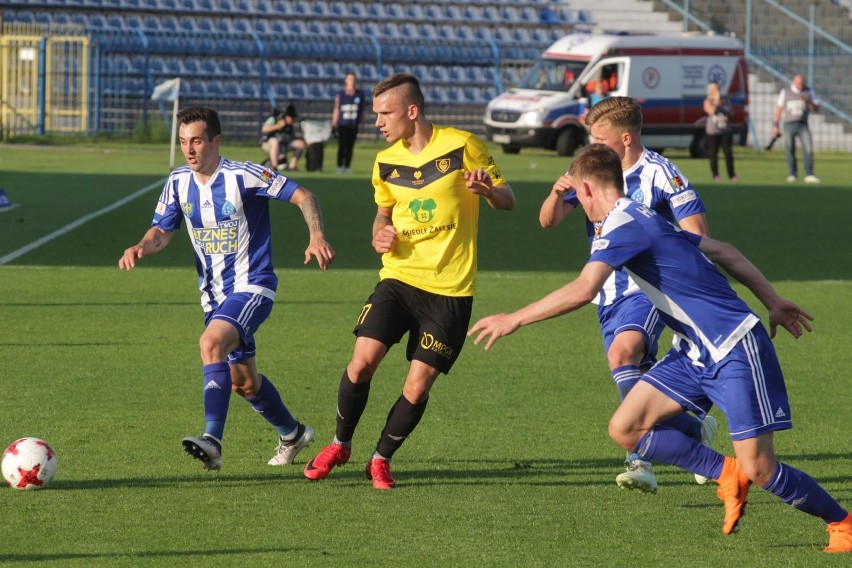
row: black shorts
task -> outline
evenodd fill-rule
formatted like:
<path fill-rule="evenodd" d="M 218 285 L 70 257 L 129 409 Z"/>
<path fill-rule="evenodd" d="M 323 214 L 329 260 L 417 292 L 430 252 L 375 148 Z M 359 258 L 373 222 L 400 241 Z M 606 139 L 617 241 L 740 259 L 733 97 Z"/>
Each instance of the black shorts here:
<path fill-rule="evenodd" d="M 414 359 L 425 363 L 445 374 L 449 372 L 464 345 L 471 316 L 473 298 L 444 296 L 425 291 L 394 279 L 386 279 L 379 282 L 362 309 L 353 333 L 359 337 L 368 337 L 384 343 L 388 348 L 399 342 L 405 333 L 409 333 L 406 354 L 408 361 Z"/>

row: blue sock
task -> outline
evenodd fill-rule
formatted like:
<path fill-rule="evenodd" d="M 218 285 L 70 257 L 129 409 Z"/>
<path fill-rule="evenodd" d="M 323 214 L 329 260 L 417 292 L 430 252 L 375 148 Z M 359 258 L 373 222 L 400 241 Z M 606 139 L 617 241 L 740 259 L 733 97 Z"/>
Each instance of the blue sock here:
<path fill-rule="evenodd" d="M 254 396 L 248 397 L 245 400 L 274 427 L 281 437 L 285 437 L 295 431 L 298 426 L 298 422 L 289 411 L 283 402 L 276 388 L 273 384 L 267 377 L 260 375 L 262 382 L 261 386 Z"/>
<path fill-rule="evenodd" d="M 699 474 L 714 480 L 720 477 L 724 461 L 724 456 L 677 430 L 666 426 L 657 425 L 640 439 L 634 451 L 648 460 L 653 460 L 677 466 L 687 471 Z"/>
<path fill-rule="evenodd" d="M 839 522 L 846 518 L 848 513 L 809 475 L 788 465 L 778 462 L 776 471 L 772 479 L 763 489 L 779 497 L 786 503 L 808 514 L 821 518 L 827 523 Z"/>
<path fill-rule="evenodd" d="M 618 387 L 622 402 L 627 394 L 640 379 L 641 375 L 640 367 L 636 365 L 626 365 L 615 368 L 611 372 L 615 384 Z M 692 415 L 685 412 L 662 423 L 664 425 L 675 429 L 682 432 L 693 439 L 700 441 L 701 437 L 701 421 Z M 628 456 L 629 461 L 637 460 L 644 461 L 651 461 L 632 451 Z"/>
<path fill-rule="evenodd" d="M 203 400 L 206 423 L 205 433 L 210 435 L 221 441 L 227 416 L 232 386 L 229 363 L 225 362 L 220 362 L 203 366 Z"/>
<path fill-rule="evenodd" d="M 619 391 L 622 402 L 627 394 L 639 380 L 641 376 L 641 372 L 639 366 L 635 365 L 624 365 L 611 370 L 612 377 Z"/>

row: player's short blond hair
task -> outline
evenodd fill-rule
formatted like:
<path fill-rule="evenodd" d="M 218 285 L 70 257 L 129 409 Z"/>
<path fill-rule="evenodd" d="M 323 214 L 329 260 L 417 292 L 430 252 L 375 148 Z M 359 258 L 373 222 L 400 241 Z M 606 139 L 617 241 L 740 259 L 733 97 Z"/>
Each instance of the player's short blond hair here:
<path fill-rule="evenodd" d="M 586 125 L 591 128 L 595 124 L 599 123 L 608 125 L 622 131 L 633 133 L 641 133 L 642 123 L 642 112 L 638 104 L 630 97 L 617 96 L 603 99 L 591 108 L 586 118 Z"/>

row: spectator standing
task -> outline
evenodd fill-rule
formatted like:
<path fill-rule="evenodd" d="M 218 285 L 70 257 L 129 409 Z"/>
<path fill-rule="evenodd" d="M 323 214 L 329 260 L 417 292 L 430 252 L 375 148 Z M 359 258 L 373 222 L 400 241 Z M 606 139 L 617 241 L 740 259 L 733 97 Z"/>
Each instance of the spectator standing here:
<path fill-rule="evenodd" d="M 367 98 L 366 93 L 357 87 L 357 78 L 354 72 L 348 72 L 345 77 L 343 89 L 336 94 L 332 119 L 332 126 L 337 132 L 338 144 L 337 167 L 337 173 L 351 173 L 351 164 L 354 146 L 363 115 L 363 108 Z"/>
<path fill-rule="evenodd" d="M 727 97 L 722 95 L 718 83 L 712 82 L 707 85 L 707 95 L 703 104 L 704 112 L 708 115 L 705 126 L 711 172 L 714 180 L 719 182 L 718 152 L 721 145 L 725 160 L 727 175 L 731 181 L 739 181 L 735 173 L 732 145 L 732 134 L 729 124 L 733 114 L 731 106 Z"/>
<path fill-rule="evenodd" d="M 814 174 L 813 141 L 808 125 L 808 119 L 810 112 L 819 112 L 819 100 L 814 90 L 805 85 L 804 76 L 798 73 L 793 79 L 791 85 L 781 90 L 777 100 L 773 126 L 773 136 L 781 134 L 786 152 L 788 173 L 787 182 L 796 182 L 798 173 L 797 162 L 795 152 L 795 141 L 797 137 L 801 145 L 805 173 L 804 182 L 809 183 L 817 183 L 821 182 Z"/>

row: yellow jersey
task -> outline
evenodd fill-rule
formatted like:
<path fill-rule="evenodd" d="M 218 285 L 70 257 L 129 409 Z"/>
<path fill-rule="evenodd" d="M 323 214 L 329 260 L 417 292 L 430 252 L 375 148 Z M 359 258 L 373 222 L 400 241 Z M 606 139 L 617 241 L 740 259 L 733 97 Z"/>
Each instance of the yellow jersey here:
<path fill-rule="evenodd" d="M 483 168 L 490 176 L 495 186 L 504 185 L 505 181 L 483 142 L 472 133 L 449 127 L 433 125 L 432 137 L 427 146 L 418 154 L 412 154 L 401 140 L 377 154 L 372 179 L 375 191 L 375 201 L 378 206 L 392 208 L 392 221 L 399 237 L 393 249 L 382 257 L 381 279 L 394 278 L 420 289 L 445 296 L 473 296 L 477 269 L 476 252 L 480 196 L 469 191 L 465 185 L 464 172 Z"/>

